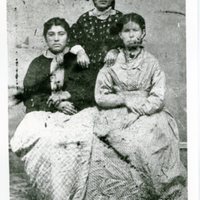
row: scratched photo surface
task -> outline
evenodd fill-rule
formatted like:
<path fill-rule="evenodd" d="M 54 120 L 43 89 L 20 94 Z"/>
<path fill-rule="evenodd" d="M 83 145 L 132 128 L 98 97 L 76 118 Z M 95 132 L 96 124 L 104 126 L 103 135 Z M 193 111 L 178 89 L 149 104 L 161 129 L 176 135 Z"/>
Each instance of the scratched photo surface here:
<path fill-rule="evenodd" d="M 156 57 L 159 61 L 160 65 L 166 76 L 166 83 L 167 87 L 165 97 L 166 106 L 175 119 L 178 125 L 180 141 L 180 154 L 181 160 L 187 169 L 187 131 L 186 120 L 187 116 L 186 89 L 186 27 L 185 0 L 179 0 L 116 0 L 115 5 L 115 9 L 120 11 L 124 14 L 134 12 L 143 16 L 146 22 L 146 36 L 144 42 L 145 49 Z M 7 0 L 7 24 L 8 46 L 8 91 L 10 96 L 15 93 L 17 89 L 23 88 L 23 80 L 30 64 L 33 59 L 40 55 L 47 46 L 43 37 L 43 24 L 49 19 L 53 17 L 58 17 L 65 18 L 70 26 L 75 23 L 82 14 L 90 10 L 94 7 L 92 0 L 36 0 L 32 1 L 28 0 Z M 35 189 L 32 188 L 29 182 L 29 179 L 24 171 L 24 164 L 11 150 L 9 145 L 10 181 L 10 199 L 15 200 L 31 200 L 39 198 Z M 12 138 L 17 127 L 25 115 L 25 107 L 22 103 L 14 105 L 10 105 L 8 109 L 9 113 L 9 140 Z"/>

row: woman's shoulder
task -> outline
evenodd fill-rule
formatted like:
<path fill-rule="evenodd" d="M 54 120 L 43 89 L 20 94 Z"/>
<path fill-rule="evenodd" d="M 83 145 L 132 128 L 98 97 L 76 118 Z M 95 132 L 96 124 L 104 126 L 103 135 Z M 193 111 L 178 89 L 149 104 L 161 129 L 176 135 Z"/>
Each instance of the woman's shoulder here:
<path fill-rule="evenodd" d="M 113 12 L 112 13 L 108 19 L 109 22 L 111 18 L 112 22 L 117 23 L 115 22 L 119 22 L 118 21 L 123 15 L 123 13 L 117 10 L 113 10 Z"/>
<path fill-rule="evenodd" d="M 151 70 L 153 73 L 157 71 L 157 70 L 161 71 L 159 70 L 163 71 L 161 66 L 160 65 L 159 60 L 152 54 L 146 51 L 144 51 L 144 55 L 143 58 L 144 56 L 143 64 L 145 67 L 145 63 L 149 68 L 150 69 L 151 67 Z"/>
<path fill-rule="evenodd" d="M 111 72 L 113 68 L 113 66 L 108 66 L 105 64 L 99 71 L 99 76 L 103 76 L 107 77 L 110 76 Z"/>
<path fill-rule="evenodd" d="M 120 65 L 121 64 L 115 63 L 115 64 L 111 66 L 107 66 L 106 63 L 103 68 L 101 68 L 100 72 L 99 70 L 100 74 L 101 74 L 107 77 L 109 77 L 113 75 L 113 73 L 119 72 L 121 68 Z"/>
<path fill-rule="evenodd" d="M 79 17 L 77 21 L 81 21 L 85 19 L 88 19 L 90 15 L 88 14 L 92 11 L 90 10 L 84 13 Z"/>
<path fill-rule="evenodd" d="M 44 67 L 42 66 L 46 67 L 46 65 L 50 65 L 50 63 L 52 59 L 47 58 L 42 54 L 38 56 L 32 60 L 29 66 L 29 68 L 35 68 L 33 69 L 40 68 L 42 67 L 40 66 Z"/>
<path fill-rule="evenodd" d="M 145 50 L 143 50 L 143 57 L 144 61 L 148 62 L 149 64 L 152 63 L 154 65 L 159 63 L 158 59 L 151 53 Z"/>
<path fill-rule="evenodd" d="M 46 57 L 42 54 L 38 56 L 33 59 L 31 63 L 38 63 L 43 62 L 51 60 L 50 59 Z"/>
<path fill-rule="evenodd" d="M 116 14 L 117 15 L 122 16 L 123 14 L 121 11 L 117 10 L 115 10 Z"/>

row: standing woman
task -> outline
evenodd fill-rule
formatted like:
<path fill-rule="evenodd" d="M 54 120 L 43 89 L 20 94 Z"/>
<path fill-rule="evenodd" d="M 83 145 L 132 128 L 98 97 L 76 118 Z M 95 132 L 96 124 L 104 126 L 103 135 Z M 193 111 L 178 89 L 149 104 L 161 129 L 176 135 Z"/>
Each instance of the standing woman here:
<path fill-rule="evenodd" d="M 79 100 L 79 106 L 84 105 L 81 107 L 86 107 L 86 105 L 95 105 L 94 96 L 94 89 L 96 78 L 100 68 L 104 65 L 104 57 L 108 64 L 109 64 L 115 61 L 118 52 L 115 50 L 110 50 L 120 46 L 120 40 L 118 36 L 112 36 L 110 33 L 110 28 L 113 24 L 117 22 L 122 15 L 122 13 L 114 9 L 115 5 L 115 0 L 93 0 L 94 5 L 95 7 L 81 16 L 80 17 L 75 24 L 72 25 L 71 46 L 71 52 L 77 54 L 77 61 L 82 67 L 81 72 L 76 75 L 77 85 L 80 87 L 79 90 L 81 94 L 78 98 Z"/>

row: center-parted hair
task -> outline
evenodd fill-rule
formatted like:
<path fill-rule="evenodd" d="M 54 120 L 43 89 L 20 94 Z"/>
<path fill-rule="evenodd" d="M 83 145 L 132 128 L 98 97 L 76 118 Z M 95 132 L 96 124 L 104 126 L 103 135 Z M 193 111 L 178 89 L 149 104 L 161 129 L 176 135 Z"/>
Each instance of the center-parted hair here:
<path fill-rule="evenodd" d="M 69 37 L 70 33 L 70 27 L 69 25 L 64 18 L 55 17 L 48 20 L 48 21 L 44 23 L 43 34 L 43 35 L 46 40 L 46 36 L 49 29 L 51 29 L 52 26 L 60 26 L 64 28 L 68 35 Z"/>
<path fill-rule="evenodd" d="M 140 15 L 136 13 L 128 13 L 130 14 L 125 14 L 120 18 L 118 22 L 111 27 L 110 32 L 113 35 L 119 34 L 122 30 L 124 25 L 131 21 L 137 23 L 143 31 L 146 29 L 145 21 L 143 17 Z"/>

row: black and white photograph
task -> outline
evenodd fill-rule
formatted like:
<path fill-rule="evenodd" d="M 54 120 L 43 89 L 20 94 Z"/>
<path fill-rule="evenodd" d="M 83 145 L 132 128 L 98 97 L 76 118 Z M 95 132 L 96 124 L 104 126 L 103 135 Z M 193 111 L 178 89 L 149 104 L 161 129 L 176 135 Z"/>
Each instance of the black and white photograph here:
<path fill-rule="evenodd" d="M 196 200 L 188 194 L 192 184 L 187 178 L 192 176 L 190 166 L 199 162 L 194 153 L 192 160 L 188 152 L 194 152 L 199 153 L 199 149 L 190 150 L 191 145 L 195 147 L 197 140 L 196 134 L 197 130 L 199 105 L 191 103 L 191 99 L 198 99 L 199 91 L 195 93 L 188 82 L 197 85 L 197 73 L 191 76 L 191 72 L 195 72 L 195 67 L 190 60 L 196 61 L 196 51 L 193 46 L 187 45 L 192 31 L 188 31 L 188 1 L 184 0 L 31 0 L 5 0 L 6 8 L 6 24 L 7 66 L 1 66 L 7 68 L 6 95 L 7 124 L 8 130 L 3 133 L 7 139 L 6 147 L 7 153 L 7 173 L 8 195 L 10 200 L 191 200 Z M 194 38 L 197 33 L 194 27 Z M 194 180 L 194 188 L 198 186 Z M 193 59 L 187 54 L 193 54 Z M 190 27 L 196 26 L 191 22 Z M 193 48 L 195 53 L 190 53 Z"/>

